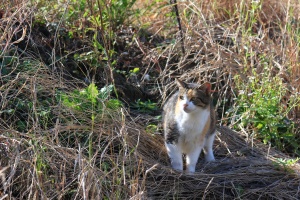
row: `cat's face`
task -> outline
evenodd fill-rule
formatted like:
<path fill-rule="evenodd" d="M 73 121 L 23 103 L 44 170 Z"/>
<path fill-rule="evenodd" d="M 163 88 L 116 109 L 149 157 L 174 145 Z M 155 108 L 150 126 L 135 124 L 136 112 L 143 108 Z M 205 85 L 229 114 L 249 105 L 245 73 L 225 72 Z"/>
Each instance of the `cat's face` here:
<path fill-rule="evenodd" d="M 177 83 L 179 87 L 178 103 L 177 107 L 178 105 L 183 111 L 187 113 L 191 113 L 199 109 L 205 109 L 210 103 L 210 84 L 208 83 L 201 85 L 186 83 L 177 79 Z"/>

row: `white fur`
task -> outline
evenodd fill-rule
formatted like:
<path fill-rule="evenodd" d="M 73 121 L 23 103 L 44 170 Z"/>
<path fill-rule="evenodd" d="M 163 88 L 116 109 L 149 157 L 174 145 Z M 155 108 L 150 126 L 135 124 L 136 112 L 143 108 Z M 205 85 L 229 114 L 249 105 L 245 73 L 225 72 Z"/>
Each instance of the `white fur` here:
<path fill-rule="evenodd" d="M 214 133 L 207 138 L 206 139 L 204 147 L 205 158 L 206 162 L 216 161 L 215 160 L 213 152 L 213 144 L 215 137 L 215 133 Z"/>
<path fill-rule="evenodd" d="M 203 109 L 194 105 L 192 102 L 188 101 L 187 97 L 185 95 L 183 100 L 180 101 L 180 112 L 177 114 L 175 119 L 178 125 L 179 130 L 182 134 L 180 136 L 177 144 L 167 144 L 166 142 L 166 146 L 170 159 L 171 157 L 171 164 L 174 169 L 182 171 L 183 169 L 183 165 L 182 154 L 186 154 L 187 171 L 191 173 L 195 172 L 195 168 L 200 154 L 204 147 L 205 159 L 207 162 L 215 160 L 214 157 L 212 148 L 215 134 L 213 134 L 207 138 L 205 137 L 203 142 L 200 141 L 201 135 L 207 133 L 202 133 L 207 121 L 210 117 L 210 108 Z M 184 104 L 188 104 L 184 110 Z"/>

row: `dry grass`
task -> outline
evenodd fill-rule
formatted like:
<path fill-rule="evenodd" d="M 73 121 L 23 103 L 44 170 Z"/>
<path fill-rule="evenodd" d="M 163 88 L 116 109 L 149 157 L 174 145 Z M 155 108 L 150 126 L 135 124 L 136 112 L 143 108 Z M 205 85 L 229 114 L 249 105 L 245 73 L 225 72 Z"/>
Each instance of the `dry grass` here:
<path fill-rule="evenodd" d="M 295 199 L 299 198 L 299 176 L 284 170 L 276 165 L 276 159 L 284 155 L 278 152 L 273 149 L 269 149 L 262 145 L 257 141 L 253 142 L 253 147 L 251 142 L 247 143 L 241 134 L 232 131 L 227 128 L 223 127 L 219 129 L 220 133 L 217 138 L 215 150 L 217 157 L 217 162 L 205 164 L 202 160 L 197 166 L 197 172 L 193 175 L 181 174 L 170 170 L 169 166 L 159 163 L 155 163 L 148 173 L 148 178 L 146 182 L 147 195 L 156 199 L 196 199 L 200 198 L 205 199 L 256 199 L 260 198 L 265 199 Z M 295 164 L 293 169 L 299 172 L 299 164 Z"/>
<path fill-rule="evenodd" d="M 167 25 L 153 31 L 157 34 L 172 35 L 178 39 L 170 45 L 159 47 L 148 52 L 147 60 L 148 68 L 147 72 L 154 73 L 159 70 L 159 75 L 158 80 L 162 85 L 158 93 L 164 97 L 160 102 L 164 102 L 167 99 L 169 92 L 174 90 L 173 77 L 180 77 L 185 80 L 193 82 L 211 82 L 216 92 L 215 98 L 217 98 L 220 112 L 224 113 L 227 108 L 221 106 L 229 106 L 233 105 L 232 98 L 236 98 L 237 92 L 235 90 L 236 84 L 232 79 L 237 75 L 240 77 L 242 82 L 247 83 L 249 77 L 252 77 L 254 73 L 266 76 L 270 73 L 273 77 L 280 77 L 284 83 L 284 87 L 289 90 L 283 104 L 287 108 L 292 106 L 287 102 L 299 93 L 299 45 L 298 39 L 299 19 L 298 12 L 300 4 L 296 1 L 262 1 L 261 8 L 255 10 L 251 19 L 251 12 L 247 11 L 251 8 L 251 1 L 200 1 L 191 2 L 179 3 L 179 8 L 181 8 L 181 21 L 183 21 L 184 41 L 186 52 L 183 56 L 180 52 L 181 43 L 178 37 L 180 33 L 174 33 L 176 27 L 171 28 Z M 164 11 L 160 10 L 160 15 L 151 21 L 154 26 L 157 21 L 166 23 L 172 18 L 164 16 L 170 11 L 170 6 L 164 6 Z M 299 118 L 299 106 L 292 108 L 289 114 L 289 118 L 297 122 Z M 164 60 L 158 64 L 157 60 Z M 227 101 L 226 105 L 222 103 Z"/>
<path fill-rule="evenodd" d="M 14 131 L 1 131 L 1 166 L 8 166 L 3 173 L 6 177 L 4 188 L 7 195 L 27 199 L 62 198 L 83 199 L 87 198 L 100 199 L 106 197 L 114 199 L 124 198 L 139 199 L 169 199 L 180 198 L 195 199 L 199 198 L 218 199 L 233 199 L 237 198 L 248 199 L 255 199 L 259 198 L 268 199 L 299 199 L 299 177 L 300 167 L 298 163 L 291 166 L 284 166 L 278 162 L 278 158 L 287 159 L 287 156 L 256 141 L 248 141 L 240 134 L 223 127 L 219 129 L 220 133 L 217 138 L 215 148 L 217 162 L 205 164 L 201 159 L 197 167 L 197 171 L 194 175 L 182 174 L 174 171 L 170 168 L 168 158 L 163 146 L 163 139 L 161 135 L 151 135 L 146 133 L 133 122 L 129 120 L 125 125 L 114 126 L 105 130 L 97 126 L 94 133 L 99 136 L 94 141 L 95 154 L 92 160 L 88 160 L 84 153 L 86 149 L 80 147 L 70 148 L 54 144 L 52 140 L 25 135 Z M 60 127 L 55 130 L 59 134 L 75 134 L 72 130 L 65 127 Z M 80 132 L 80 127 L 76 127 L 76 132 Z M 109 170 L 104 168 L 109 165 Z M 32 144 L 33 140 L 37 144 Z"/>
<path fill-rule="evenodd" d="M 195 175 L 176 172 L 171 169 L 160 131 L 148 133 L 144 128 L 151 122 L 160 125 L 158 121 L 144 113 L 135 113 L 124 107 L 108 111 L 95 121 L 91 119 L 92 109 L 81 112 L 66 107 L 58 97 L 58 90 L 72 95 L 72 91 L 86 87 L 85 82 L 70 75 L 74 62 L 67 66 L 62 58 L 71 58 L 59 51 L 55 52 L 48 45 L 56 44 L 56 48 L 65 41 L 61 38 L 47 38 L 31 33 L 35 29 L 31 25 L 35 9 L 29 9 L 25 1 L 19 6 L 11 6 L 8 1 L 12 10 L 7 9 L 0 21 L 0 60 L 1 64 L 0 91 L 0 199 L 201 199 L 300 199 L 300 164 L 288 156 L 256 140 L 245 130 L 236 132 L 222 126 L 218 128 L 219 132 L 214 148 L 217 162 L 205 163 L 200 158 Z M 247 30 L 247 26 L 253 22 L 245 20 L 246 8 L 250 8 L 250 1 L 191 1 L 180 3 L 179 10 L 191 12 L 181 16 L 184 26 L 186 55 L 180 54 L 180 40 L 168 41 L 154 47 L 137 39 L 130 46 L 136 55 L 142 55 L 141 62 L 127 64 L 141 68 L 141 75 L 137 77 L 142 79 L 147 74 L 151 74 L 151 81 L 141 81 L 141 90 L 145 93 L 155 95 L 159 103 L 163 103 L 171 92 L 175 90 L 173 78 L 178 77 L 188 81 L 209 81 L 213 83 L 221 125 L 225 120 L 225 110 L 230 106 L 234 106 L 235 88 L 234 76 L 238 75 L 244 80 L 251 76 L 254 68 L 258 73 L 263 72 L 262 55 L 268 59 L 274 76 L 280 76 L 289 90 L 288 98 L 299 93 L 299 47 L 297 35 L 299 2 L 295 1 L 277 1 L 265 1 L 257 15 L 259 20 L 252 24 L 252 35 Z M 170 19 L 164 15 L 171 7 L 161 3 L 159 13 L 141 17 L 140 22 L 150 24 L 150 30 L 157 35 L 169 36 L 177 31 L 174 23 L 164 27 Z M 300 119 L 298 106 L 288 114 L 295 121 Z M 120 85 L 126 83 L 136 87 L 131 78 L 119 80 Z M 99 85 L 103 84 L 104 73 L 100 69 L 98 79 Z M 291 28 L 288 23 L 292 20 L 296 20 Z M 243 8 L 239 3 L 245 3 Z M 250 51 L 251 55 L 245 58 Z"/>

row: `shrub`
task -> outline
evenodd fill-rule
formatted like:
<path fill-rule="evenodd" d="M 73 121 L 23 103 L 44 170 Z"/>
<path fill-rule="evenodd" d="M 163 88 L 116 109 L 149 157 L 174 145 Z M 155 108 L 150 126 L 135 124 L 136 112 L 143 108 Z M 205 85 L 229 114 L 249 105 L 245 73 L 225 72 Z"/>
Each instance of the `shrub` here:
<path fill-rule="evenodd" d="M 232 123 L 236 129 L 246 129 L 248 133 L 250 133 L 252 137 L 256 137 L 260 139 L 265 143 L 269 143 L 281 150 L 300 155 L 299 148 L 296 137 L 294 133 L 294 122 L 288 119 L 288 112 L 296 106 L 296 99 L 290 101 L 287 110 L 283 100 L 288 93 L 287 89 L 281 78 L 278 76 L 272 76 L 272 69 L 266 66 L 261 74 L 256 73 L 256 69 L 252 69 L 252 75 L 246 80 L 242 79 L 239 75 L 235 75 L 236 88 L 239 92 L 236 101 L 236 106 L 227 112 L 232 116 Z"/>

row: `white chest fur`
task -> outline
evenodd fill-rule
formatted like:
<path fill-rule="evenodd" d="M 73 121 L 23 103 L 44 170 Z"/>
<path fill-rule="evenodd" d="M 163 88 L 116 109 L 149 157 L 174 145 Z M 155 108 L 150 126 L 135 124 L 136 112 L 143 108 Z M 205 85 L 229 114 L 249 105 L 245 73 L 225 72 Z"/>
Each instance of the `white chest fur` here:
<path fill-rule="evenodd" d="M 203 131 L 208 120 L 210 116 L 210 112 L 209 108 L 205 109 L 198 108 L 197 110 L 192 113 L 187 113 L 182 110 L 176 118 L 176 120 L 180 134 L 180 138 L 182 138 L 182 142 L 186 143 L 199 141 L 198 139 L 202 134 L 206 134 Z"/>

